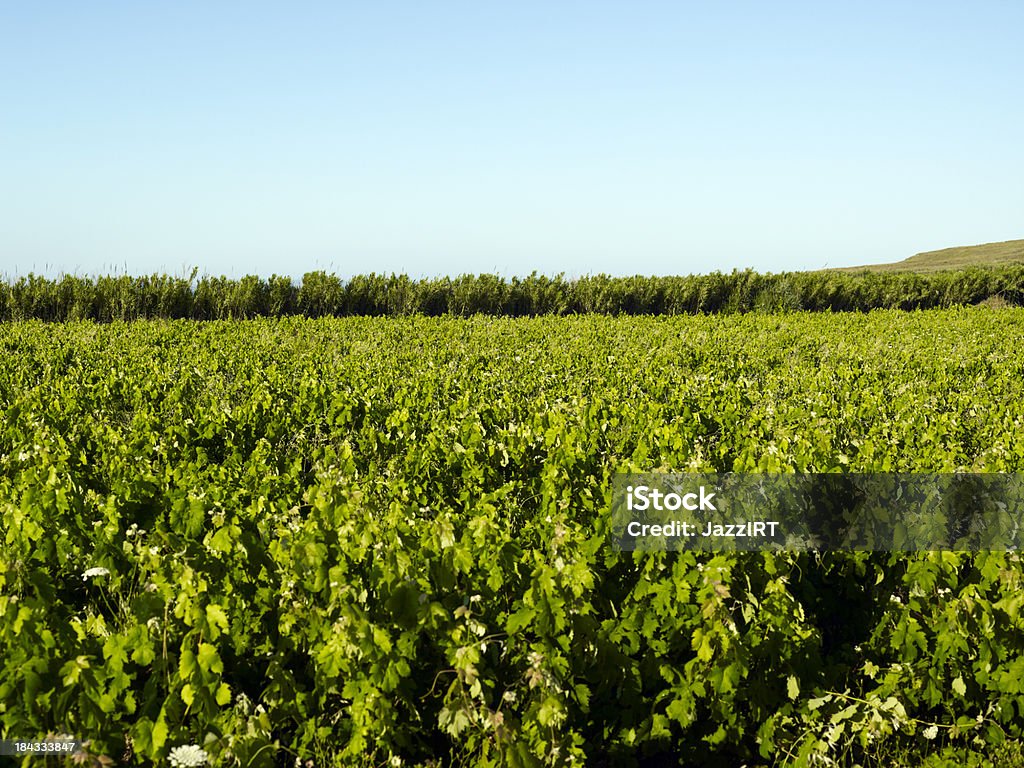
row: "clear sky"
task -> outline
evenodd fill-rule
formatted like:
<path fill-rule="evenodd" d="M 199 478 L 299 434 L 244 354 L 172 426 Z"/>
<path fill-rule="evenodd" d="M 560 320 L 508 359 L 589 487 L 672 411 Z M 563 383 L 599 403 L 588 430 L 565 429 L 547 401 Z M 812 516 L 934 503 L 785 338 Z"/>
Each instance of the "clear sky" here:
<path fill-rule="evenodd" d="M 401 272 L 417 276 L 464 273 L 675 274 L 746 268 L 776 271 L 898 260 L 925 249 L 1024 238 L 1024 2 L 601 2 L 467 1 L 405 2 L 47 2 L 0 4 L 0 272 L 10 275 L 179 272 L 193 265 L 212 275 Z"/>

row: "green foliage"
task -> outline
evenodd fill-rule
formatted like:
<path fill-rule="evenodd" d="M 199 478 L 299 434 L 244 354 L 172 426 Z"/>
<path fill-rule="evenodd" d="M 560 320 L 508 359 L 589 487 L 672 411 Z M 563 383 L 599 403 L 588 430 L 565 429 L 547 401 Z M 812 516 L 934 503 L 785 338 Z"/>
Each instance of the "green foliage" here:
<path fill-rule="evenodd" d="M 608 542 L 610 480 L 617 471 L 866 472 L 1020 471 L 1024 462 L 1024 381 L 1018 356 L 1024 312 L 958 309 L 941 312 L 652 318 L 279 318 L 240 322 L 14 323 L 0 327 L 0 538 L 0 738 L 69 733 L 90 741 L 90 751 L 151 765 L 182 744 L 201 745 L 216 765 L 428 765 L 757 765 L 1018 764 L 1024 708 L 1024 571 L 1017 553 L 618 553 Z M 353 299 L 343 284 L 326 280 L 300 294 L 199 280 L 191 301 L 207 316 L 243 316 L 246 298 L 326 315 Z M 482 294 L 517 307 L 557 307 L 557 282 L 526 288 L 490 282 Z M 397 279 L 375 313 L 416 306 L 414 284 Z M 616 306 L 612 284 L 589 280 L 590 300 L 603 311 Z M 123 282 L 133 312 L 148 312 L 133 283 Z M 457 287 L 465 312 L 477 311 L 469 282 Z M 720 301 L 714 286 L 693 301 Z M 184 295 L 166 283 L 171 304 Z"/>
<path fill-rule="evenodd" d="M 536 274 L 509 280 L 486 274 L 414 280 L 405 275 L 359 275 L 347 280 L 322 272 L 308 272 L 297 287 L 288 277 L 273 276 L 266 280 L 252 275 L 233 280 L 225 277 L 179 278 L 169 276 L 80 278 L 67 275 L 55 281 L 32 275 L 0 285 L 0 321 L 38 319 L 45 321 L 167 319 L 229 319 L 302 315 L 307 317 L 441 315 L 467 317 L 477 314 L 518 317 L 525 316 L 590 314 L 663 315 L 799 311 L 868 311 L 876 309 L 926 309 L 978 304 L 998 295 L 1005 305 L 1024 304 L 1024 264 L 1013 264 L 927 273 L 835 271 L 759 274 L 749 270 L 680 277 L 632 277 L 588 276 L 573 280 Z"/>

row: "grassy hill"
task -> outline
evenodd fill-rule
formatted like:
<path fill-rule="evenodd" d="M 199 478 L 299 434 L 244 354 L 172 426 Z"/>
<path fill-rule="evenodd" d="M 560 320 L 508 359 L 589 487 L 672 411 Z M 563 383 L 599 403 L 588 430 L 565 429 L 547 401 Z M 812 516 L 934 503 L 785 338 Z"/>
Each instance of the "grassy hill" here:
<path fill-rule="evenodd" d="M 948 248 L 934 251 L 919 253 L 902 261 L 891 263 L 842 268 L 842 271 L 907 271 L 926 272 L 983 265 L 994 265 L 1018 262 L 1024 262 L 1024 239 L 1001 242 Z"/>

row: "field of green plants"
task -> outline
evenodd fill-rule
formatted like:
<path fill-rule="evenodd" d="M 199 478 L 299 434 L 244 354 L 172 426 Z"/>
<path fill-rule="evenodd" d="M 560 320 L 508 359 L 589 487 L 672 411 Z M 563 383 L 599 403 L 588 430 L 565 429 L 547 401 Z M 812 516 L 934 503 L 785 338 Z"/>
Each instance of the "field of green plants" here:
<path fill-rule="evenodd" d="M 1020 765 L 1024 707 L 1024 571 L 1017 553 L 620 553 L 608 541 L 612 475 L 623 471 L 878 472 L 1024 472 L 1024 309 L 961 308 L 912 312 L 644 317 L 289 317 L 243 321 L 19 322 L 0 324 L 0 739 L 66 734 L 87 740 L 91 763 L 164 764 L 173 748 L 197 744 L 217 766 L 523 766 Z"/>

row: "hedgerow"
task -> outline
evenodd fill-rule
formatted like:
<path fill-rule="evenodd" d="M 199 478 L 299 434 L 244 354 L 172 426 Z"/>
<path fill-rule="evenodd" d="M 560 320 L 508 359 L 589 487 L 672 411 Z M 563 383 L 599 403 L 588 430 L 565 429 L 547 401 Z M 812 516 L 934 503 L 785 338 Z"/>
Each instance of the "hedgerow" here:
<path fill-rule="evenodd" d="M 86 277 L 67 275 L 52 279 L 31 275 L 0 282 L 0 320 L 99 321 L 150 319 L 241 319 L 298 315 L 307 317 L 445 315 L 468 317 L 477 314 L 514 317 L 546 315 L 606 314 L 611 315 L 660 315 L 798 311 L 864 312 L 879 309 L 929 309 L 978 304 L 990 300 L 1010 305 L 1024 304 L 1024 263 L 925 273 L 832 271 L 762 274 L 748 270 L 700 275 L 659 277 L 591 275 L 574 279 L 536 274 L 508 279 L 486 274 L 416 279 L 404 275 L 360 274 L 349 279 L 322 272 L 309 272 L 297 283 L 287 276 L 229 278 L 222 276 L 172 275 Z"/>

